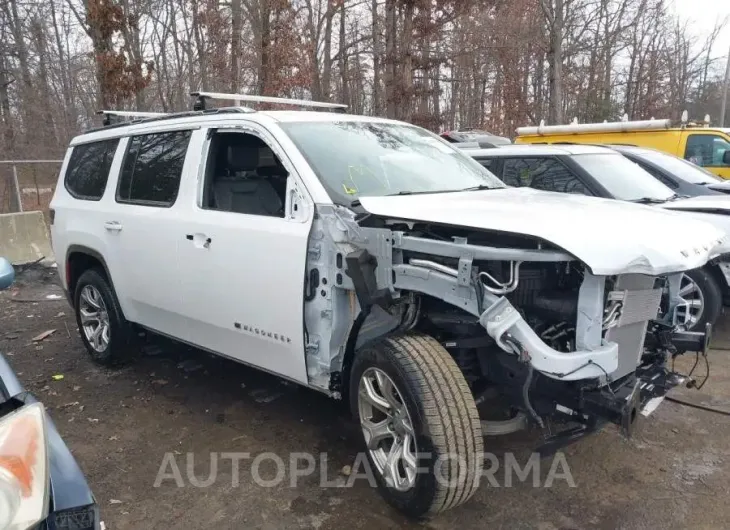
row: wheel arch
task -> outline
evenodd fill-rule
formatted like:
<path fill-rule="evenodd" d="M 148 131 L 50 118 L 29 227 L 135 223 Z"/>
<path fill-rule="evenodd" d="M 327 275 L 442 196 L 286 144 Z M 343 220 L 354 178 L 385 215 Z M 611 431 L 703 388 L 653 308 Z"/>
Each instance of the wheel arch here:
<path fill-rule="evenodd" d="M 720 266 L 716 263 L 708 263 L 705 267 L 705 269 L 712 277 L 716 282 L 721 291 L 722 295 L 724 299 L 730 298 L 730 286 L 724 275 L 720 269 Z"/>
<path fill-rule="evenodd" d="M 65 265 L 66 275 L 66 283 L 71 304 L 74 305 L 73 294 L 75 291 L 77 281 L 83 272 L 91 268 L 101 268 L 102 272 L 112 288 L 114 288 L 112 278 L 106 261 L 101 253 L 87 246 L 74 244 L 69 246 L 66 253 Z"/>

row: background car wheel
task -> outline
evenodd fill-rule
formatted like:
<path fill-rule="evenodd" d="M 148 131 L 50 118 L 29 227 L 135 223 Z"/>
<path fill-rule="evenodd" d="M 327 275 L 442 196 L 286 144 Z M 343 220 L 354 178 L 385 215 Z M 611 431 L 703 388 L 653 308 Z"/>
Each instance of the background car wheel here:
<path fill-rule="evenodd" d="M 82 340 L 93 360 L 103 365 L 110 366 L 120 365 L 133 359 L 136 350 L 134 343 L 134 336 L 130 324 L 125 319 L 115 294 L 107 279 L 102 272 L 96 269 L 89 269 L 82 274 L 77 282 L 74 293 L 74 304 L 77 322 Z"/>
<path fill-rule="evenodd" d="M 447 351 L 434 338 L 421 334 L 409 334 L 384 338 L 360 349 L 353 362 L 350 381 L 350 402 L 354 415 L 361 425 L 367 458 L 381 494 L 390 504 L 411 517 L 422 518 L 434 515 L 463 503 L 471 497 L 478 487 L 483 459 L 483 445 L 480 421 L 474 400 L 463 374 Z"/>
<path fill-rule="evenodd" d="M 695 269 L 684 274 L 681 281 L 679 294 L 688 304 L 687 308 L 681 307 L 677 310 L 677 323 L 685 323 L 687 330 L 703 331 L 707 322 L 714 325 L 720 314 L 722 307 L 722 292 L 715 278 L 707 271 L 703 269 Z"/>

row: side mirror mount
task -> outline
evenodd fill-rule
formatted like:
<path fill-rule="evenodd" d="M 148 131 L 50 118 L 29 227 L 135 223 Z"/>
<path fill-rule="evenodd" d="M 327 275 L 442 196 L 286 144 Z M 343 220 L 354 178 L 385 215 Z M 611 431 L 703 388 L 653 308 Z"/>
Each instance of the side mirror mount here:
<path fill-rule="evenodd" d="M 730 166 L 730 149 L 729 149 L 725 151 L 723 155 L 723 164 L 727 166 Z"/>
<path fill-rule="evenodd" d="M 309 219 L 311 207 L 308 200 L 306 199 L 298 188 L 292 176 L 287 177 L 286 196 L 286 218 L 292 220 L 303 222 L 307 221 Z"/>
<path fill-rule="evenodd" d="M 0 258 L 0 290 L 6 289 L 12 285 L 14 281 L 15 277 L 15 272 L 13 267 L 9 260 L 5 258 Z"/>

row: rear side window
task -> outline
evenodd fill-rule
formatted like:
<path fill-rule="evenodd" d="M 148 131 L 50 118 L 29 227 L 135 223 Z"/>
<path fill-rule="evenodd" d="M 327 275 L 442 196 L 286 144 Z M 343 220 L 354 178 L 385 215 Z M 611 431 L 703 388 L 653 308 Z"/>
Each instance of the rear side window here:
<path fill-rule="evenodd" d="M 147 205 L 168 207 L 174 204 L 178 193 L 183 166 L 191 133 L 190 131 L 177 131 L 134 136 L 130 138 L 120 177 L 117 193 L 117 201 Z"/>
<path fill-rule="evenodd" d="M 70 158 L 64 180 L 65 187 L 70 194 L 77 199 L 98 201 L 102 198 L 106 186 L 111 165 L 118 143 L 118 139 L 110 140 L 79 145 L 74 147 Z"/>

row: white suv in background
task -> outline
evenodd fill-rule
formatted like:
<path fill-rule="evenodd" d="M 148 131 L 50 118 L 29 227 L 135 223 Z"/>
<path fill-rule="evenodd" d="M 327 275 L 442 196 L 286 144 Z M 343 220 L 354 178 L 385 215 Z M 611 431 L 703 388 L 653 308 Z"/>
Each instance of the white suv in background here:
<path fill-rule="evenodd" d="M 426 517 L 467 501 L 479 483 L 482 460 L 482 425 L 474 398 L 495 387 L 524 418 L 543 428 L 549 419 L 565 420 L 569 428 L 546 435 L 544 450 L 555 450 L 610 421 L 630 433 L 639 410 L 677 383 L 666 362 L 674 340 L 703 349 L 705 334 L 678 331 L 671 320 L 682 303 L 678 285 L 683 271 L 700 267 L 716 255 L 724 235 L 713 227 L 669 212 L 613 201 L 508 188 L 470 157 L 422 128 L 391 120 L 324 112 L 286 111 L 259 112 L 238 107 L 145 118 L 107 127 L 74 138 L 64 160 L 52 205 L 52 238 L 62 280 L 75 310 L 82 340 L 94 360 L 109 365 L 128 361 L 136 351 L 134 327 L 141 327 L 273 373 L 336 398 L 347 399 L 362 429 L 364 447 L 384 498 L 411 517 Z M 656 319 L 663 289 L 670 293 L 662 321 Z M 221 95 L 201 94 L 201 102 Z"/>

